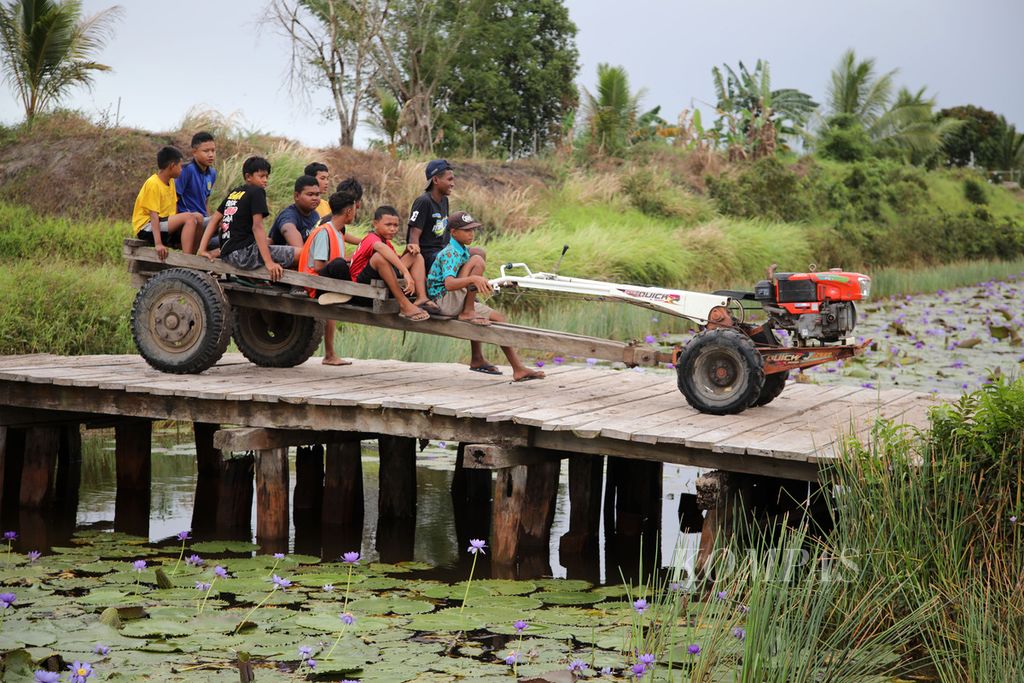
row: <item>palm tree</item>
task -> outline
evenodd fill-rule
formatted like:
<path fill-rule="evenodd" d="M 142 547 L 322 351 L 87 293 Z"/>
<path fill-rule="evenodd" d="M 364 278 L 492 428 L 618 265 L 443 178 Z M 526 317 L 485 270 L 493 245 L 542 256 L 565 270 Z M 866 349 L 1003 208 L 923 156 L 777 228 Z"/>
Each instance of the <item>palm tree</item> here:
<path fill-rule="evenodd" d="M 925 87 L 914 92 L 902 87 L 893 99 L 893 82 L 897 69 L 877 75 L 874 59 L 858 60 L 851 48 L 844 53 L 832 73 L 827 95 L 827 107 L 829 115 L 822 131 L 822 138 L 828 137 L 830 131 L 837 127 L 850 131 L 862 130 L 876 153 L 899 157 L 910 163 L 923 164 L 940 148 L 945 137 L 956 131 L 963 124 L 954 119 L 934 116 L 935 100 L 925 96 Z"/>
<path fill-rule="evenodd" d="M 612 66 L 603 63 L 598 65 L 597 97 L 583 87 L 582 117 L 585 123 L 584 134 L 590 143 L 607 154 L 614 155 L 619 154 L 629 143 L 630 137 L 637 125 L 639 117 L 639 102 L 644 93 L 643 89 L 631 94 L 627 73 L 622 66 Z"/>
<path fill-rule="evenodd" d="M 912 164 L 922 164 L 940 149 L 945 138 L 960 128 L 964 122 L 953 118 L 937 118 L 934 113 L 935 100 L 925 96 L 925 87 L 912 94 L 907 88 L 901 88 L 891 107 L 881 115 L 867 131 L 870 138 L 882 152 L 897 156 Z"/>
<path fill-rule="evenodd" d="M 852 116 L 867 131 L 887 110 L 892 97 L 893 83 L 897 70 L 893 70 L 879 76 L 875 72 L 875 60 L 871 58 L 858 61 L 853 50 L 849 49 L 841 57 L 837 66 L 832 72 L 827 94 L 828 99 L 827 107 L 831 116 L 846 114 Z"/>
<path fill-rule="evenodd" d="M 81 17 L 81 2 L 77 0 L 15 0 L 0 7 L 0 62 L 7 82 L 12 84 L 25 109 L 26 121 L 30 124 L 35 116 L 61 99 L 71 87 L 82 85 L 91 86 L 94 72 L 111 70 L 109 66 L 94 61 L 93 57 L 111 37 L 114 22 L 121 17 L 122 10 L 117 5 L 89 17 Z"/>

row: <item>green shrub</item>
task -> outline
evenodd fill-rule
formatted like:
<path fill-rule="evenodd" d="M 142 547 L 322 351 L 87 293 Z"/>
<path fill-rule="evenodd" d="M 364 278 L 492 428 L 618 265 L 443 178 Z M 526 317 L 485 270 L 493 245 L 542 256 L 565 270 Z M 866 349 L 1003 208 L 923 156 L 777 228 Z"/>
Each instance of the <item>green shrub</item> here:
<path fill-rule="evenodd" d="M 838 115 L 829 119 L 823 132 L 818 140 L 817 151 L 822 157 L 844 162 L 853 162 L 862 161 L 869 158 L 873 153 L 871 141 L 864 129 L 852 115 Z"/>
<path fill-rule="evenodd" d="M 653 217 L 682 219 L 688 223 L 694 223 L 710 218 L 711 212 L 704 206 L 699 199 L 683 189 L 673 184 L 663 175 L 647 169 L 639 169 L 624 176 L 621 184 L 622 190 L 629 199 L 631 204 L 644 214 Z"/>
<path fill-rule="evenodd" d="M 988 198 L 984 185 L 974 178 L 965 178 L 963 184 L 964 196 L 970 203 L 977 205 L 984 205 L 988 204 Z"/>
<path fill-rule="evenodd" d="M 777 221 L 798 222 L 812 218 L 813 211 L 806 187 L 799 176 L 774 157 L 765 157 L 740 169 L 737 173 L 706 178 L 708 190 L 722 213 L 739 217 Z"/>

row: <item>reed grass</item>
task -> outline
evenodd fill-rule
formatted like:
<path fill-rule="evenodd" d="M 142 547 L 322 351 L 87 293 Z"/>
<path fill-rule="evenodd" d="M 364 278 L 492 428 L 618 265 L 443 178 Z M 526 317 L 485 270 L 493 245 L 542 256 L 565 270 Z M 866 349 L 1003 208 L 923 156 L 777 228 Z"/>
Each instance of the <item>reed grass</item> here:
<path fill-rule="evenodd" d="M 878 298 L 896 295 L 928 293 L 976 284 L 996 279 L 1003 279 L 1024 274 L 1024 257 L 1012 260 L 988 260 L 960 262 L 921 268 L 885 268 L 867 273 L 872 276 L 872 298 Z"/>

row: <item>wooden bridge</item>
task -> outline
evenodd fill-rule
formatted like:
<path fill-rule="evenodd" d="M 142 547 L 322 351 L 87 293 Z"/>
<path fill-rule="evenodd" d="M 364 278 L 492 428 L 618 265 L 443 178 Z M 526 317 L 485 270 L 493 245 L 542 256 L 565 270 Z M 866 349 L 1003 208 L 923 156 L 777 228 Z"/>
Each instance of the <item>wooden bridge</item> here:
<path fill-rule="evenodd" d="M 468 501 L 485 499 L 494 511 L 490 536 L 496 562 L 514 562 L 525 546 L 548 546 L 561 458 L 570 459 L 570 528 L 562 547 L 587 547 L 597 536 L 605 456 L 610 456 L 605 494 L 605 520 L 624 534 L 647 523 L 661 505 L 661 463 L 675 463 L 734 473 L 745 482 L 812 482 L 848 435 L 867 436 L 876 416 L 923 427 L 935 398 L 918 392 L 839 385 L 792 384 L 771 404 L 729 417 L 698 414 L 684 403 L 671 373 L 576 366 L 548 367 L 546 380 L 513 384 L 509 378 L 470 373 L 462 366 L 364 359 L 344 368 L 322 366 L 317 358 L 291 369 L 258 368 L 234 353 L 200 376 L 170 375 L 154 371 L 139 356 L 0 356 L 0 458 L 6 455 L 4 495 L 32 508 L 50 505 L 65 442 L 59 430 L 86 424 L 114 425 L 117 433 L 118 505 L 148 510 L 151 420 L 195 422 L 199 471 L 197 503 L 212 507 L 193 518 L 196 529 L 215 520 L 218 528 L 247 527 L 255 472 L 258 540 L 268 546 L 287 542 L 289 519 L 287 446 L 315 443 L 327 444 L 327 460 L 303 454 L 296 464 L 295 515 L 316 514 L 329 526 L 363 519 L 359 439 L 381 438 L 380 518 L 415 525 L 415 440 L 432 439 L 461 443 L 454 493 Z M 490 469 L 498 471 L 492 501 Z"/>

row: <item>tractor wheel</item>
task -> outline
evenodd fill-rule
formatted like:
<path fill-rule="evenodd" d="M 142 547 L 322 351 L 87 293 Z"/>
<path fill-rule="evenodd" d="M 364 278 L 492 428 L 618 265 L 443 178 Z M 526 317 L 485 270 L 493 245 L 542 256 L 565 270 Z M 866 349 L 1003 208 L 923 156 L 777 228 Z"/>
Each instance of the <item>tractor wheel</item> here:
<path fill-rule="evenodd" d="M 790 371 L 786 371 L 765 375 L 765 383 L 760 393 L 750 407 L 756 407 L 766 405 L 770 403 L 781 394 L 790 375 Z M 756 344 L 779 347 L 784 345 L 773 330 L 766 328 L 752 337 Z"/>
<path fill-rule="evenodd" d="M 262 367 L 294 367 L 308 360 L 318 347 L 324 332 L 324 321 L 312 318 L 284 313 L 240 307 L 235 311 L 234 340 L 242 354 L 253 363 Z"/>
<path fill-rule="evenodd" d="M 701 412 L 719 415 L 740 413 L 752 404 L 759 396 L 764 385 L 763 360 L 750 337 L 736 330 L 725 328 L 701 331 L 683 349 L 678 367 L 678 386 L 689 404 Z"/>
<path fill-rule="evenodd" d="M 206 273 L 180 268 L 163 270 L 150 279 L 137 293 L 132 310 L 131 324 L 134 341 L 141 355 L 154 368 L 164 372 L 182 374 L 197 374 L 213 366 L 223 355 L 230 339 L 231 321 L 231 308 L 221 287 L 214 277 Z"/>

